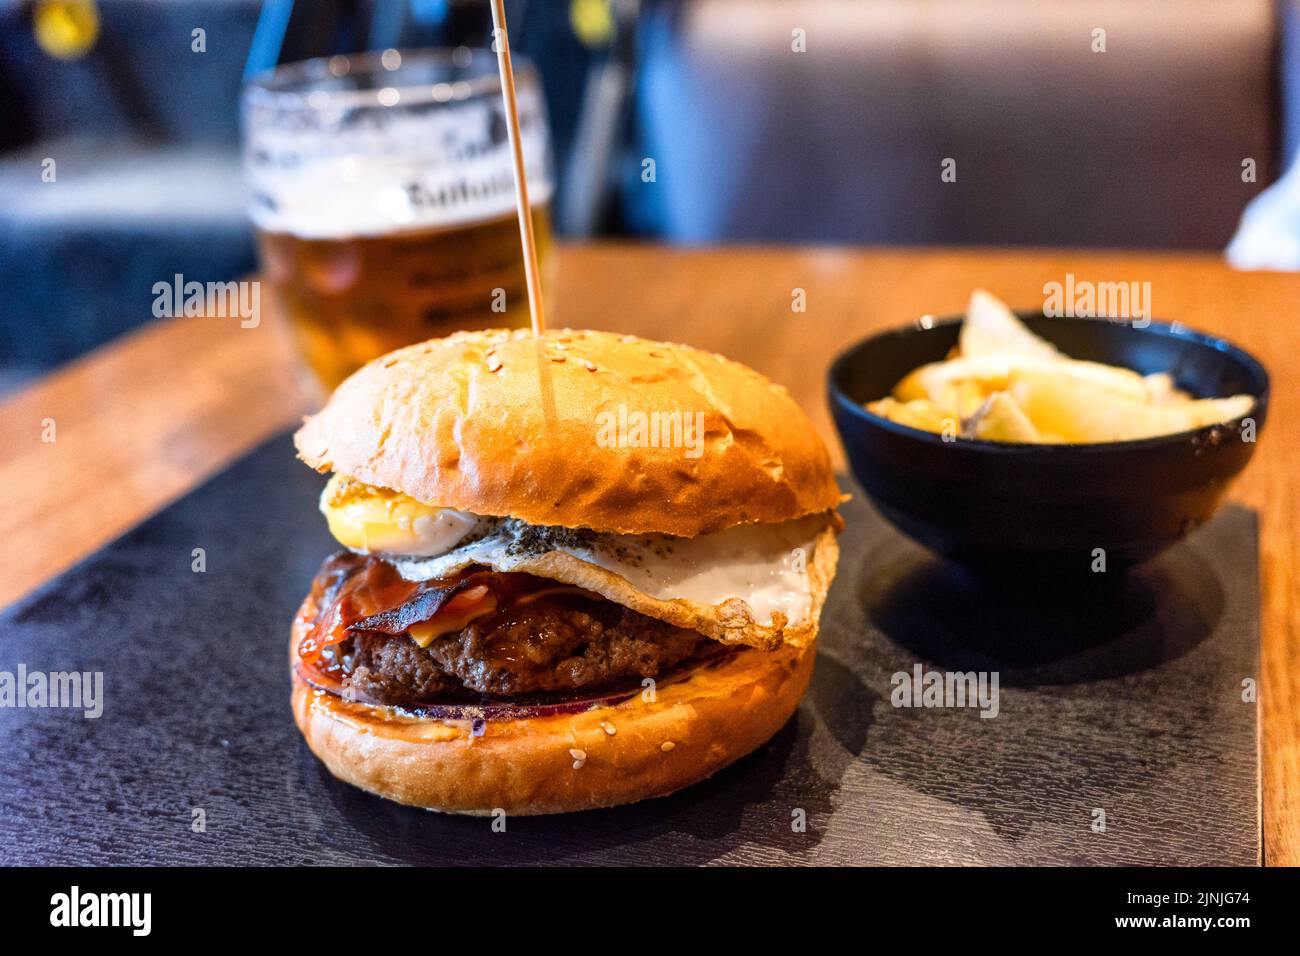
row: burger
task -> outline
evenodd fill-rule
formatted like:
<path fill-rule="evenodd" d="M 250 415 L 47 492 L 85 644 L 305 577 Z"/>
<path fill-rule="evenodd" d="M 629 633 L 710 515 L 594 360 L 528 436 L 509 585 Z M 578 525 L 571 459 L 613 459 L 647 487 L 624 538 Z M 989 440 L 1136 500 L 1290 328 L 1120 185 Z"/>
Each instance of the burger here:
<path fill-rule="evenodd" d="M 602 332 L 495 330 L 462 333 L 397 350 L 358 369 L 294 435 L 300 459 L 329 478 L 319 504 L 341 550 L 324 560 L 293 622 L 291 650 L 294 719 L 313 752 L 337 778 L 400 803 L 460 814 L 546 814 L 617 805 L 671 793 L 709 776 L 764 744 L 790 719 L 813 671 L 819 615 L 836 566 L 840 494 L 825 445 L 787 391 L 746 366 L 688 347 Z"/>

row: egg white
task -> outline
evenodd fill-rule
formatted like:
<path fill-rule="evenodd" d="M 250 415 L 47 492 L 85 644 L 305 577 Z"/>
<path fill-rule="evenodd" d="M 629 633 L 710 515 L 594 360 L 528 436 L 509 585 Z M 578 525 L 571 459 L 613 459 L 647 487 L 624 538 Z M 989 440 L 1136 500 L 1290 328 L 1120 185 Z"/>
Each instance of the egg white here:
<path fill-rule="evenodd" d="M 516 521 L 503 521 L 491 532 L 440 554 L 387 556 L 406 580 L 421 581 L 445 576 L 473 563 L 501 571 L 512 571 L 524 560 L 555 551 L 622 577 L 631 587 L 659 601 L 682 600 L 713 607 L 738 598 L 749 606 L 754 622 L 770 627 L 777 611 L 785 616 L 787 626 L 797 626 L 808 620 L 813 602 L 809 570 L 816 538 L 826 526 L 827 516 L 823 514 L 778 524 L 737 526 L 720 532 L 685 538 L 657 534 L 631 535 L 562 532 L 541 546 L 529 541 L 531 527 Z"/>

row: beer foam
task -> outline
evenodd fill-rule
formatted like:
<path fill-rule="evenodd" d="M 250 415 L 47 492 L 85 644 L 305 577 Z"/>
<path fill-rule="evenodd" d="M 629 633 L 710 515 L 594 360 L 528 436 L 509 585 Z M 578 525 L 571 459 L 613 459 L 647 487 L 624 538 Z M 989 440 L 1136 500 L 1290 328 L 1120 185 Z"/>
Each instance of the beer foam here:
<path fill-rule="evenodd" d="M 397 231 L 455 226 L 508 216 L 515 208 L 513 163 L 499 106 L 472 101 L 433 112 L 400 109 L 358 113 L 324 99 L 322 107 L 305 121 L 287 122 L 271 108 L 250 125 L 245 164 L 251 192 L 251 217 L 260 230 L 311 239 L 333 239 L 382 235 Z M 530 197 L 535 206 L 549 202 L 553 190 L 545 109 L 537 91 L 520 90 L 521 133 Z"/>
<path fill-rule="evenodd" d="M 507 156 L 503 163 L 494 158 L 462 162 L 441 169 L 376 157 L 344 157 L 320 159 L 290 173 L 264 174 L 252 180 L 251 215 L 256 226 L 266 232 L 289 234 L 308 239 L 332 239 L 383 235 L 409 229 L 448 227 L 499 218 L 513 213 L 515 206 L 513 171 Z M 531 204 L 541 206 L 550 200 L 553 189 L 548 170 L 538 161 L 527 171 Z"/>

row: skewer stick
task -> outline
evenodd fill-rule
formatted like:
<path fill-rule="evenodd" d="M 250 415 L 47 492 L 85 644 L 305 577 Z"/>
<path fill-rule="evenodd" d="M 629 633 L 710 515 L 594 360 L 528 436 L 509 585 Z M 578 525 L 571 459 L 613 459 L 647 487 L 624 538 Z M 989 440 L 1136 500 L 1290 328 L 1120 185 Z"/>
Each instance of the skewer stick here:
<path fill-rule="evenodd" d="M 512 151 L 517 208 L 523 252 L 526 283 L 533 334 L 539 338 L 545 329 L 544 305 L 542 301 L 536 242 L 528 193 L 515 87 L 505 15 L 504 0 L 491 0 L 495 45 L 506 115 L 509 144 Z"/>

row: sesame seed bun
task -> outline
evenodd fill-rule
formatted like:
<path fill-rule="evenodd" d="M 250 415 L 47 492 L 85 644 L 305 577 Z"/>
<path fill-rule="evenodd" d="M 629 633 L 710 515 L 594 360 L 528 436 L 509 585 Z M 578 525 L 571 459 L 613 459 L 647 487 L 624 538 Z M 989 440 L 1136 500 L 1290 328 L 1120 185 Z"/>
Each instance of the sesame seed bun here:
<path fill-rule="evenodd" d="M 811 612 L 795 623 L 774 612 L 770 624 L 755 622 L 741 600 L 710 607 L 649 597 L 609 572 L 556 552 L 522 557 L 510 569 L 574 584 L 632 609 L 732 645 L 717 656 L 659 680 L 653 691 L 522 710 L 497 706 L 471 712 L 431 707 L 422 715 L 351 700 L 309 685 L 294 666 L 292 702 L 295 719 L 311 750 L 337 778 L 401 803 L 457 814 L 546 814 L 606 807 L 669 794 L 709 776 L 761 746 L 789 720 L 812 676 L 819 614 L 836 567 L 839 492 L 827 450 L 806 416 L 783 388 L 738 363 L 693 348 L 600 332 L 555 330 L 536 340 L 528 331 L 465 332 L 398 350 L 357 370 L 294 436 L 300 457 L 312 467 L 399 492 L 436 506 L 544 525 L 626 534 L 704 535 L 747 523 L 776 524 L 809 517 Z M 317 611 L 310 595 L 294 621 L 291 661 Z M 636 432 L 638 414 L 662 426 L 653 436 Z"/>
<path fill-rule="evenodd" d="M 405 804 L 456 814 L 489 815 L 500 809 L 508 815 L 549 814 L 612 806 L 669 794 L 704 779 L 761 746 L 787 722 L 811 679 L 816 646 L 768 652 L 747 648 L 656 687 L 654 702 L 638 693 L 626 700 L 576 713 L 486 721 L 477 737 L 470 720 L 434 720 L 406 716 L 387 708 L 351 702 L 310 686 L 294 673 L 292 703 L 296 722 L 312 751 L 336 777 L 372 793 Z"/>
<path fill-rule="evenodd" d="M 737 362 L 688 347 L 602 332 L 552 330 L 537 341 L 527 330 L 460 333 L 395 351 L 366 365 L 340 385 L 322 411 L 308 419 L 294 437 L 300 457 L 319 472 L 333 471 L 434 504 L 483 515 L 516 517 L 532 524 L 590 528 L 602 532 L 694 536 L 745 523 L 777 523 L 832 509 L 841 501 L 827 450 L 805 414 L 784 388 Z M 653 439 L 637 430 L 637 415 L 656 416 L 669 447 L 639 447 Z M 705 425 L 699 442 L 689 428 L 698 420 Z"/>

